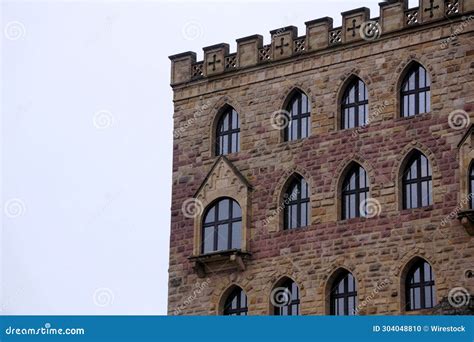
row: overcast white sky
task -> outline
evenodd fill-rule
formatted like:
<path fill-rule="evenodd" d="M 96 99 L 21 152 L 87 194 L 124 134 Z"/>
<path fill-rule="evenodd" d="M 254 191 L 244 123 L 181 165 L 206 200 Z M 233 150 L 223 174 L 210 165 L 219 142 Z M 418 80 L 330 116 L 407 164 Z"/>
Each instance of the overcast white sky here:
<path fill-rule="evenodd" d="M 2 1 L 1 44 L 2 183 L 1 310 L 6 314 L 166 314 L 170 214 L 172 142 L 172 94 L 169 85 L 170 55 L 193 49 L 202 60 L 202 47 L 222 42 L 228 42 L 233 53 L 236 48 L 235 39 L 257 33 L 264 36 L 265 44 L 270 42 L 269 30 L 291 25 L 297 26 L 303 36 L 306 21 L 325 16 L 333 16 L 335 25 L 341 25 L 340 12 L 364 6 L 369 7 L 373 18 L 378 16 L 378 0 L 311 1 L 297 2 L 288 0 L 284 2 L 266 1 L 253 2 L 233 1 L 206 2 L 118 1 Z"/>

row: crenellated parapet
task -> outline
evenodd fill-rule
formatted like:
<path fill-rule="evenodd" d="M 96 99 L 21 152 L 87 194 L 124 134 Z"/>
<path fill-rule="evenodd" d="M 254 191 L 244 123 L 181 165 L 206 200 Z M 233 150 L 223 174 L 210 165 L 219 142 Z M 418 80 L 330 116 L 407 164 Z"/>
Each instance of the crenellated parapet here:
<path fill-rule="evenodd" d="M 192 52 L 187 52 L 175 55 L 169 57 L 172 63 L 171 76 L 171 85 L 176 85 L 234 71 L 281 60 L 350 43 L 364 40 L 368 43 L 384 35 L 437 21 L 452 20 L 474 11 L 474 0 L 419 0 L 419 6 L 414 8 L 408 8 L 408 0 L 389 0 L 379 4 L 380 8 L 380 17 L 371 18 L 369 9 L 364 7 L 341 13 L 342 17 L 342 27 L 333 27 L 333 18 L 326 17 L 306 22 L 306 34 L 298 37 L 298 30 L 294 25 L 270 31 L 271 37 L 271 43 L 263 46 L 263 38 L 260 34 L 237 39 L 237 53 L 229 53 L 229 45 L 224 43 L 210 46 L 203 48 L 204 54 L 204 61 L 196 61 L 196 54 Z"/>

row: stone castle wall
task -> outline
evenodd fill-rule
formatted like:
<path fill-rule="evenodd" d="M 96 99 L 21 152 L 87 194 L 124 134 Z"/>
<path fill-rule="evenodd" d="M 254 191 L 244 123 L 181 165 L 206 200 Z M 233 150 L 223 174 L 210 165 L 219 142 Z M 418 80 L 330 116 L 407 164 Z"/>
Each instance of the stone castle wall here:
<path fill-rule="evenodd" d="M 449 1 L 434 0 L 441 10 L 431 18 L 424 9 L 430 7 L 430 1 L 423 0 L 417 10 L 417 23 L 411 25 L 408 14 L 415 12 L 403 1 L 391 1 L 381 4 L 381 17 L 374 20 L 382 31 L 374 38 L 361 37 L 359 30 L 354 38 L 349 27 L 362 25 L 371 18 L 366 8 L 343 12 L 343 27 L 334 29 L 330 17 L 308 22 L 306 36 L 299 38 L 294 27 L 272 31 L 272 45 L 263 47 L 261 35 L 237 40 L 237 54 L 230 54 L 226 43 L 204 48 L 204 62 L 196 62 L 193 52 L 171 56 L 175 134 L 173 153 L 173 177 L 169 282 L 169 314 L 217 314 L 225 291 L 234 284 L 243 288 L 249 298 L 249 315 L 270 314 L 270 294 L 274 285 L 285 275 L 294 279 L 301 289 L 301 314 L 328 314 L 328 286 L 336 270 L 341 267 L 351 271 L 357 280 L 360 314 L 403 314 L 403 282 L 407 264 L 416 256 L 424 257 L 432 266 L 435 276 L 438 302 L 442 302 L 452 288 L 463 287 L 474 293 L 474 243 L 463 225 L 455 218 L 447 218 L 463 201 L 468 192 L 464 181 L 466 160 L 473 159 L 472 139 L 464 139 L 463 146 L 457 147 L 469 128 L 459 129 L 450 125 L 450 114 L 455 110 L 466 111 L 474 123 L 474 0 L 458 1 L 459 11 L 446 17 Z M 226 104 L 233 106 L 240 115 L 241 135 L 241 152 L 226 156 L 232 172 L 233 168 L 245 178 L 249 189 L 245 191 L 245 248 L 251 255 L 245 262 L 245 269 L 224 268 L 200 275 L 192 258 L 197 254 L 196 219 L 183 214 L 182 205 L 186 200 L 194 198 L 205 182 L 224 191 L 233 191 L 237 177 L 221 177 L 220 182 L 208 176 L 218 158 L 213 153 L 213 132 L 220 109 Z M 343 174 L 352 160 L 360 163 L 368 173 L 370 181 L 370 195 L 380 203 L 382 212 L 376 217 L 341 220 L 338 192 Z M 433 171 L 433 205 L 425 208 L 402 210 L 399 175 L 405 158 L 413 149 L 418 149 L 429 158 Z M 283 232 L 278 211 L 282 190 L 288 178 L 294 171 L 304 176 L 311 188 L 311 226 Z M 422 64 L 431 76 L 431 112 L 402 119 L 399 112 L 399 87 L 405 69 L 413 60 Z M 281 133 L 273 124 L 274 113 L 282 109 L 288 96 L 295 89 L 301 89 L 311 100 L 311 136 L 303 140 L 284 142 Z M 366 127 L 346 130 L 339 129 L 339 101 L 345 84 L 352 74 L 360 77 L 369 88 L 369 123 Z M 330 37 L 339 29 L 340 40 L 335 42 Z"/>

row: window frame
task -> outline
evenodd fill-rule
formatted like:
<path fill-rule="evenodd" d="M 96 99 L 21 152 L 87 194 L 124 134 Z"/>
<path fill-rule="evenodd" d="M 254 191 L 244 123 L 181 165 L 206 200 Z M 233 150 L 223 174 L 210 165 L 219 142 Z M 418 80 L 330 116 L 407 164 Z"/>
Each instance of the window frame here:
<path fill-rule="evenodd" d="M 401 83 L 400 92 L 399 99 L 400 97 L 400 118 L 410 118 L 422 114 L 427 113 L 431 111 L 431 79 L 430 75 L 424 66 L 416 62 L 408 68 L 404 75 L 403 79 Z M 410 116 L 409 107 L 410 109 L 409 98 L 407 108 L 405 108 L 405 104 L 404 100 L 406 96 L 410 96 L 414 95 L 415 99 L 414 110 L 414 114 Z M 409 81 L 412 74 L 415 74 L 415 88 L 412 90 L 403 90 L 407 84 L 409 88 Z M 420 103 L 419 98 L 421 93 L 424 93 L 425 99 L 425 105 L 424 111 L 420 111 Z M 424 71 L 425 75 L 425 86 L 423 87 L 420 86 L 420 68 Z M 426 85 L 426 84 L 430 83 L 427 87 Z"/>
<path fill-rule="evenodd" d="M 307 138 L 311 135 L 311 105 L 309 97 L 303 91 L 299 90 L 295 90 L 289 97 L 288 103 L 285 107 L 285 115 L 287 115 L 288 123 L 284 129 L 283 138 L 285 142 L 295 141 Z M 302 122 L 307 119 L 307 123 L 306 128 L 307 132 L 306 136 L 303 136 L 302 127 Z M 307 112 L 303 112 L 302 104 L 303 102 L 303 96 L 306 97 L 307 108 Z M 295 123 L 297 124 L 297 128 L 296 137 L 297 138 L 293 137 L 293 130 L 292 128 Z M 295 114 L 292 109 L 295 101 L 297 101 L 297 113 Z"/>
<path fill-rule="evenodd" d="M 346 220 L 354 218 L 362 217 L 360 209 L 361 202 L 360 198 L 362 193 L 366 193 L 365 199 L 367 200 L 369 198 L 370 186 L 369 178 L 366 170 L 359 164 L 355 163 L 351 166 L 350 166 L 343 179 L 341 189 L 341 219 Z M 346 198 L 355 194 L 355 201 L 356 205 L 355 210 L 355 217 L 346 216 Z M 356 172 L 356 184 L 355 189 L 351 190 L 346 189 L 349 184 L 352 176 Z M 360 183 L 361 175 L 360 175 L 362 169 L 365 174 L 365 187 L 361 187 L 361 181 Z"/>
<path fill-rule="evenodd" d="M 310 225 L 310 221 L 311 217 L 310 212 L 311 208 L 310 201 L 310 191 L 309 184 L 302 176 L 298 175 L 293 175 L 292 178 L 293 178 L 288 184 L 285 191 L 284 196 L 283 225 L 283 230 L 289 230 L 306 227 Z M 296 227 L 291 227 L 291 208 L 296 205 Z M 306 225 L 302 226 L 302 213 L 303 205 L 306 206 Z M 302 190 L 303 182 L 305 182 L 306 186 L 307 196 L 303 198 Z M 292 198 L 292 194 L 296 186 L 297 190 L 297 198 L 293 200 L 287 200 Z"/>
<path fill-rule="evenodd" d="M 246 294 L 244 290 L 239 287 L 235 287 L 229 294 L 226 298 L 224 302 L 223 313 L 224 316 L 248 316 L 248 299 Z M 234 298 L 236 298 L 237 308 L 232 308 L 232 302 Z M 246 305 L 242 306 L 242 295 L 245 299 L 245 304 Z"/>
<path fill-rule="evenodd" d="M 405 281 L 405 311 L 414 311 L 428 309 L 433 308 L 436 304 L 436 283 L 432 267 L 430 263 L 423 259 L 419 259 L 412 264 L 407 273 Z M 412 308 L 412 304 L 410 293 L 410 289 L 420 288 L 420 308 Z M 425 296 L 426 290 L 429 286 L 431 290 L 431 298 L 432 306 L 426 306 Z M 425 263 L 429 266 L 431 275 L 431 279 L 429 281 L 425 281 Z M 417 270 L 420 270 L 419 276 L 421 281 L 412 284 L 411 281 L 414 277 Z"/>
<path fill-rule="evenodd" d="M 216 127 L 215 132 L 215 148 L 214 152 L 216 156 L 227 155 L 240 152 L 240 117 L 237 111 L 231 106 L 227 106 L 222 112 L 219 116 Z M 225 143 L 221 145 L 220 139 L 227 140 L 227 149 L 225 152 L 224 150 Z M 228 116 L 228 129 L 224 131 L 224 121 Z M 237 134 L 236 142 L 236 146 L 233 146 L 232 139 L 233 134 Z M 235 115 L 237 119 L 236 121 L 237 127 L 233 127 L 234 119 Z"/>
<path fill-rule="evenodd" d="M 369 102 L 367 85 L 358 77 L 353 77 L 345 87 L 341 102 L 341 112 L 340 129 L 342 130 L 351 129 L 364 126 L 368 124 L 368 114 L 369 110 L 368 105 Z M 354 120 L 355 126 L 351 127 L 345 126 L 346 118 L 346 110 L 354 107 Z M 365 113 L 363 113 L 365 119 L 362 125 L 359 124 L 359 110 L 360 106 L 364 106 Z M 345 104 L 347 99 L 349 102 L 349 94 L 353 87 L 354 89 L 354 102 L 349 103 Z M 362 101 L 359 97 L 359 86 L 361 82 L 364 87 L 364 94 Z M 349 113 L 347 113 L 347 121 L 349 125 Z"/>
<path fill-rule="evenodd" d="M 431 163 L 429 159 L 422 152 L 416 151 L 409 157 L 407 161 L 403 170 L 402 179 L 402 206 L 403 210 L 415 209 L 420 208 L 425 208 L 431 206 L 433 203 L 433 175 Z M 412 206 L 408 207 L 407 198 L 407 185 L 411 185 L 416 184 L 417 203 L 415 207 Z M 432 195 L 428 197 L 428 205 L 423 205 L 423 193 L 422 184 L 427 181 L 428 186 L 427 190 L 429 195 Z M 416 178 L 408 180 L 407 177 L 411 167 L 416 161 L 417 174 Z M 422 170 L 421 166 L 422 162 L 422 158 L 425 158 L 427 162 L 429 173 L 429 175 L 422 177 Z M 413 200 L 409 203 L 412 204 Z"/>
<path fill-rule="evenodd" d="M 356 315 L 356 312 L 358 299 L 357 280 L 351 272 L 344 270 L 336 277 L 332 283 L 330 291 L 330 315 L 341 316 L 347 316 L 351 315 L 349 312 L 349 298 L 354 298 L 354 310 L 352 315 Z M 336 314 L 336 300 L 343 298 L 343 314 Z M 354 283 L 353 287 L 354 289 L 353 291 L 349 291 L 349 274 L 352 278 Z M 340 282 L 343 282 L 343 292 L 341 293 L 335 294 L 335 290 L 339 287 Z"/>
<path fill-rule="evenodd" d="M 201 219 L 202 223 L 201 232 L 201 254 L 211 254 L 216 252 L 232 250 L 235 249 L 240 250 L 242 242 L 242 232 L 243 228 L 242 221 L 242 209 L 239 203 L 231 197 L 222 197 L 217 199 L 208 206 L 204 212 L 204 214 Z M 218 249 L 219 236 L 218 228 L 223 225 L 227 225 L 227 249 Z M 240 247 L 238 248 L 233 248 L 233 223 L 241 223 L 241 234 L 239 243 Z M 213 244 L 212 242 L 213 249 L 210 251 L 205 251 L 205 243 L 206 239 L 205 230 L 210 227 L 213 227 Z M 227 199 L 229 202 L 229 207 L 227 211 L 228 219 L 218 220 L 219 210 L 219 205 Z M 240 217 L 233 217 L 233 205 L 234 203 L 238 205 L 241 213 Z M 205 221 L 208 214 L 214 208 L 214 216 L 213 220 L 207 223 Z"/>

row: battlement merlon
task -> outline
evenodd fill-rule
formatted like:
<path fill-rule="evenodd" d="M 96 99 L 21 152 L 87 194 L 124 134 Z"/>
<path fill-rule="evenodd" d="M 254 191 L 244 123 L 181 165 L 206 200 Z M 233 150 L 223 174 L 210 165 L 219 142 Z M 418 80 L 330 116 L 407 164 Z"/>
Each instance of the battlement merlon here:
<path fill-rule="evenodd" d="M 191 51 L 170 56 L 171 64 L 171 85 L 173 86 L 229 72 L 302 55 L 309 52 L 318 51 L 364 40 L 370 44 L 374 36 L 382 36 L 389 33 L 417 27 L 432 22 L 454 20 L 474 11 L 474 0 L 419 0 L 419 7 L 408 9 L 408 0 L 388 0 L 379 4 L 380 10 L 380 17 L 371 19 L 369 9 L 364 7 L 342 12 L 342 27 L 333 28 L 333 18 L 325 17 L 306 22 L 306 34 L 298 37 L 298 30 L 294 25 L 270 31 L 271 37 L 271 43 L 263 46 L 263 38 L 260 34 L 237 39 L 237 52 L 229 55 L 229 45 L 225 43 L 204 47 L 204 60 L 197 62 L 195 53 Z"/>

